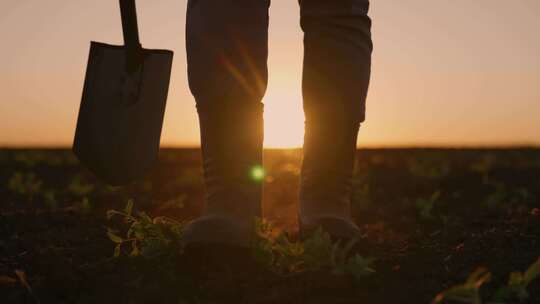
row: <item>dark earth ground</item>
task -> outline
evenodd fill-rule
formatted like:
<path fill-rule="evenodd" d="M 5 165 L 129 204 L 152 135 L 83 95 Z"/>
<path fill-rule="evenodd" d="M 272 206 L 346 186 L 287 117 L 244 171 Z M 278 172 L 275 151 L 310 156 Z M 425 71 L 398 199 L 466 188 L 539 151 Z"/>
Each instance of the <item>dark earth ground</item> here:
<path fill-rule="evenodd" d="M 511 271 L 523 271 L 540 257 L 540 149 L 368 149 L 359 151 L 353 209 L 356 220 L 364 232 L 358 252 L 364 256 L 375 257 L 375 273 L 359 281 L 322 271 L 277 275 L 264 270 L 247 260 L 235 261 L 224 253 L 220 262 L 221 270 L 201 272 L 187 256 L 170 261 L 128 257 L 112 258 L 114 245 L 107 237 L 106 229 L 115 223 L 107 220 L 105 214 L 108 209 L 122 209 L 129 198 L 134 200 L 136 209 L 145 211 L 153 216 L 165 215 L 178 219 L 191 219 L 199 213 L 203 195 L 199 150 L 163 150 L 158 165 L 146 181 L 123 188 L 110 188 L 98 181 L 80 165 L 68 150 L 5 150 L 0 151 L 0 303 L 430 303 L 438 292 L 464 281 L 479 265 L 488 268 L 493 274 L 492 280 L 480 289 L 482 294 L 491 294 L 497 285 L 505 284 Z M 296 230 L 295 213 L 300 161 L 300 150 L 266 151 L 265 160 L 266 169 L 264 215 L 280 229 L 286 229 L 294 237 Z M 528 286 L 530 297 L 523 303 L 540 303 L 540 279 Z"/>

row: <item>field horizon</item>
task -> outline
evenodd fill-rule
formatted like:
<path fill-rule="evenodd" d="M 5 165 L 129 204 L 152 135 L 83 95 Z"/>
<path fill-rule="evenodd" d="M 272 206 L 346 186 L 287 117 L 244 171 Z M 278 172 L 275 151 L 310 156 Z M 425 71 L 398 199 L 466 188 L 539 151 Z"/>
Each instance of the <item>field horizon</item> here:
<path fill-rule="evenodd" d="M 455 145 L 451 144 L 447 145 L 430 144 L 422 145 L 418 145 L 414 144 L 410 145 L 370 145 L 366 146 L 360 145 L 356 146 L 358 150 L 399 150 L 430 149 L 435 150 L 439 149 L 444 150 L 458 150 L 462 149 L 467 150 L 478 150 L 525 149 L 540 149 L 540 144 L 532 144 L 525 143 L 521 144 L 471 144 Z M 69 145 L 0 145 L 0 150 L 69 150 L 73 147 Z M 202 147 L 199 145 L 167 145 L 163 146 L 160 146 L 160 150 L 196 150 Z M 302 147 L 264 147 L 263 150 L 302 150 Z"/>

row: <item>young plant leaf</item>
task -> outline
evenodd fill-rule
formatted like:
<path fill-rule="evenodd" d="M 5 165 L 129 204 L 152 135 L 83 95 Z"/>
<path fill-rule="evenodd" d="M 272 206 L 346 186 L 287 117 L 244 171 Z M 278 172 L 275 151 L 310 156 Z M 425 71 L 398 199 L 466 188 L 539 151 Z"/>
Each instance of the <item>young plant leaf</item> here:
<path fill-rule="evenodd" d="M 536 262 L 531 265 L 526 271 L 523 277 L 524 282 L 525 286 L 528 286 L 529 283 L 535 279 L 540 276 L 540 257 Z"/>
<path fill-rule="evenodd" d="M 125 211 L 125 213 L 129 216 L 131 216 L 133 208 L 133 200 L 128 200 L 127 204 L 124 211 Z"/>
<path fill-rule="evenodd" d="M 140 251 L 137 244 L 137 241 L 132 241 L 132 250 L 130 255 L 133 256 L 138 256 L 140 255 Z"/>
<path fill-rule="evenodd" d="M 112 242 L 119 244 L 123 243 L 124 239 L 112 232 L 112 230 L 108 229 L 107 234 L 107 235 Z"/>
<path fill-rule="evenodd" d="M 476 304 L 482 304 L 482 300 L 480 296 L 479 290 L 482 285 L 487 282 L 491 279 L 491 273 L 484 268 L 479 268 L 471 274 L 469 276 L 464 284 L 458 285 L 450 288 L 443 292 L 439 293 L 431 304 L 442 303 L 445 299 L 461 303 Z"/>
<path fill-rule="evenodd" d="M 120 256 L 121 252 L 121 244 L 117 244 L 114 249 L 114 256 L 115 258 Z"/>

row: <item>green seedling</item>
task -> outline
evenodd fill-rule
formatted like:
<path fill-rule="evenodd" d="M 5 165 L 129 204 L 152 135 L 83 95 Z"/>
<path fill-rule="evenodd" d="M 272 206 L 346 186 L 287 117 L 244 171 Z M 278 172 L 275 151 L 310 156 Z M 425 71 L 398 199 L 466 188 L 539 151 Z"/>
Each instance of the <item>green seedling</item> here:
<path fill-rule="evenodd" d="M 274 237 L 271 224 L 263 220 L 257 219 L 255 226 L 256 237 L 252 247 L 252 252 L 255 259 L 273 272 L 284 275 L 302 272 L 303 271 L 315 271 L 325 269 L 329 269 L 334 275 L 350 275 L 357 279 L 376 272 L 371 266 L 375 259 L 369 258 L 365 258 L 359 255 L 350 256 L 350 253 L 357 241 L 353 239 L 342 246 L 341 242 L 332 242 L 330 235 L 319 228 L 308 238 L 302 242 L 291 242 L 285 233 L 281 233 Z"/>
<path fill-rule="evenodd" d="M 302 258 L 304 253 L 304 247 L 299 242 L 291 242 L 284 233 L 274 235 L 272 226 L 268 221 L 256 218 L 255 221 L 255 236 L 251 248 L 252 255 L 255 260 L 266 268 L 278 274 L 287 274 L 300 272 L 304 270 L 305 264 Z"/>
<path fill-rule="evenodd" d="M 285 233 L 274 235 L 272 225 L 265 220 L 256 219 L 254 227 L 255 236 L 251 248 L 253 258 L 264 267 L 278 274 L 287 275 L 301 272 L 328 269 L 337 275 L 348 274 L 357 279 L 375 272 L 372 266 L 374 259 L 364 258 L 359 255 L 350 256 L 350 253 L 357 240 L 353 240 L 341 247 L 341 242 L 332 243 L 329 234 L 319 229 L 309 238 L 303 242 L 295 241 L 290 241 Z M 130 256 L 156 257 L 165 255 L 169 253 L 178 254 L 182 252 L 181 243 L 185 223 L 166 217 L 158 217 L 152 218 L 143 212 L 139 212 L 135 215 L 133 209 L 133 201 L 129 200 L 124 210 L 109 210 L 106 215 L 110 219 L 116 216 L 120 216 L 128 226 L 127 232 L 123 235 L 117 231 L 109 228 L 107 232 L 108 238 L 115 244 L 114 256 L 118 257 L 125 252 Z"/>
<path fill-rule="evenodd" d="M 271 224 L 267 221 L 259 218 L 254 219 L 254 232 L 255 236 L 253 242 L 251 246 L 251 254 L 255 261 L 262 265 L 266 268 L 270 269 L 273 267 L 275 258 L 273 250 L 274 244 L 274 238 L 272 234 L 272 228 Z"/>
<path fill-rule="evenodd" d="M 87 197 L 83 197 L 81 201 L 76 204 L 77 208 L 82 211 L 84 212 L 88 212 L 92 209 L 92 205 L 90 201 Z"/>
<path fill-rule="evenodd" d="M 56 197 L 56 192 L 53 190 L 45 190 L 43 193 L 44 202 L 49 209 L 55 209 L 59 206 L 58 205 Z"/>
<path fill-rule="evenodd" d="M 479 268 L 469 276 L 465 283 L 450 288 L 438 294 L 431 304 L 444 303 L 458 303 L 475 304 L 490 303 L 497 304 L 516 303 L 516 299 L 521 302 L 525 301 L 529 298 L 529 294 L 527 288 L 532 281 L 540 277 L 540 257 L 536 262 L 531 265 L 524 273 L 520 272 L 512 272 L 509 277 L 507 284 L 498 288 L 493 296 L 491 301 L 487 301 L 482 299 L 479 291 L 482 285 L 491 279 L 491 273 L 484 268 Z"/>
<path fill-rule="evenodd" d="M 71 181 L 68 187 L 68 191 L 73 194 L 80 197 L 84 197 L 90 194 L 94 189 L 94 185 L 86 183 L 83 183 L 80 176 L 75 176 Z"/>
<path fill-rule="evenodd" d="M 529 298 L 529 294 L 527 289 L 530 283 L 534 280 L 540 276 L 540 257 L 536 262 L 531 265 L 524 273 L 520 272 L 512 272 L 509 277 L 507 285 L 499 288 L 495 296 L 495 301 L 502 301 L 510 299 L 516 298 L 520 301 L 524 301 Z"/>
<path fill-rule="evenodd" d="M 472 164 L 471 166 L 471 170 L 480 174 L 481 175 L 483 184 L 487 185 L 491 183 L 490 178 L 490 172 L 494 166 L 496 162 L 496 156 L 491 154 L 487 154 L 482 157 L 482 159 L 477 162 Z"/>
<path fill-rule="evenodd" d="M 487 269 L 483 268 L 479 268 L 471 274 L 470 274 L 465 283 L 452 287 L 438 294 L 432 302 L 432 304 L 452 302 L 455 303 L 478 304 L 482 304 L 482 300 L 479 291 L 483 284 L 487 282 L 491 279 L 492 275 Z"/>
<path fill-rule="evenodd" d="M 287 235 L 282 233 L 277 236 L 274 241 L 273 252 L 275 259 L 275 267 L 283 273 L 297 273 L 305 270 L 307 266 L 304 259 L 305 251 L 305 247 L 299 242 L 291 242 L 287 236 Z"/>
<path fill-rule="evenodd" d="M 107 234 L 110 240 L 116 244 L 114 251 L 114 257 L 121 256 L 123 248 L 130 247 L 129 256 L 141 256 L 150 258 L 162 255 L 168 253 L 172 249 L 180 249 L 180 243 L 185 225 L 186 224 L 164 216 L 152 218 L 143 212 L 133 213 L 133 201 L 129 200 L 123 211 L 109 210 L 106 215 L 110 219 L 115 216 L 120 216 L 128 226 L 125 236 L 120 236 L 116 230 L 108 229 Z"/>
<path fill-rule="evenodd" d="M 441 193 L 440 191 L 436 191 L 428 198 L 418 198 L 415 203 L 415 205 L 419 213 L 421 218 L 425 220 L 430 220 L 434 219 L 433 210 L 435 205 L 438 201 L 440 197 Z"/>
<path fill-rule="evenodd" d="M 424 158 L 415 158 L 408 161 L 409 172 L 415 176 L 430 179 L 439 179 L 443 178 L 449 174 L 450 170 L 449 165 L 442 160 L 438 159 Z"/>
<path fill-rule="evenodd" d="M 31 168 L 39 164 L 45 164 L 49 166 L 57 166 L 63 164 L 63 156 L 56 152 L 52 153 L 49 152 L 36 150 L 37 151 L 20 151 L 14 154 L 13 160 L 18 163 L 23 164 L 26 168 Z"/>
<path fill-rule="evenodd" d="M 187 195 L 183 194 L 174 197 L 160 204 L 160 209 L 181 209 L 185 207 L 185 203 L 188 197 Z"/>
<path fill-rule="evenodd" d="M 348 274 L 359 280 L 364 277 L 369 275 L 375 273 L 375 271 L 372 265 L 375 260 L 374 258 L 366 258 L 356 254 L 350 258 L 350 252 L 353 247 L 357 241 L 355 240 L 351 240 L 343 247 L 340 246 L 340 242 L 335 243 L 333 247 L 331 258 L 332 263 L 333 273 L 337 275 L 341 275 Z"/>
<path fill-rule="evenodd" d="M 332 242 L 329 234 L 324 232 L 321 228 L 318 228 L 312 235 L 303 242 L 303 245 L 305 249 L 305 254 L 303 258 L 305 262 L 308 269 L 314 270 L 318 270 L 324 268 L 330 267 L 334 264 L 333 257 L 334 250 Z"/>
<path fill-rule="evenodd" d="M 27 151 L 25 152 L 19 152 L 14 155 L 14 160 L 19 163 L 21 163 L 25 166 L 29 168 L 32 168 L 42 160 L 42 156 L 37 152 L 33 152 Z"/>
<path fill-rule="evenodd" d="M 495 191 L 488 195 L 484 201 L 484 205 L 489 208 L 496 208 L 518 204 L 528 200 L 531 196 L 530 192 L 525 188 L 518 188 L 510 189 L 502 183 L 492 183 L 495 187 Z"/>
<path fill-rule="evenodd" d="M 8 181 L 8 189 L 18 194 L 26 197 L 28 202 L 31 203 L 36 195 L 40 193 L 43 183 L 42 181 L 38 179 L 34 173 L 28 173 L 24 174 L 17 171 Z"/>

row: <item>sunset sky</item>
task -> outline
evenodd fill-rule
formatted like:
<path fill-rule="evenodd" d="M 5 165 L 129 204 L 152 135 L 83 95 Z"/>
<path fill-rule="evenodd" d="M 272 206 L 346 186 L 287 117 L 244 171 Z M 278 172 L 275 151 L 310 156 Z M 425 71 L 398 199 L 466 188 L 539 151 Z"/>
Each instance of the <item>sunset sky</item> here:
<path fill-rule="evenodd" d="M 360 133 L 359 146 L 482 145 L 540 144 L 540 0 L 372 0 L 370 15 L 373 20 L 374 55 L 372 80 L 367 103 L 367 118 Z M 90 40 L 118 44 L 122 43 L 118 0 L 1 0 L 0 5 L 0 146 L 71 145 L 73 137 L 88 55 Z M 303 128 L 300 85 L 302 52 L 302 36 L 299 26 L 299 10 L 297 0 L 272 0 L 270 31 L 269 85 L 265 101 L 266 147 L 300 146 L 302 140 Z M 162 146 L 194 146 L 199 144 L 198 124 L 193 100 L 187 85 L 184 35 L 186 0 L 138 0 L 138 6 L 141 41 L 145 47 L 172 49 L 175 55 L 162 139 Z"/>

